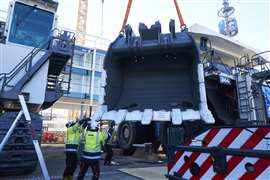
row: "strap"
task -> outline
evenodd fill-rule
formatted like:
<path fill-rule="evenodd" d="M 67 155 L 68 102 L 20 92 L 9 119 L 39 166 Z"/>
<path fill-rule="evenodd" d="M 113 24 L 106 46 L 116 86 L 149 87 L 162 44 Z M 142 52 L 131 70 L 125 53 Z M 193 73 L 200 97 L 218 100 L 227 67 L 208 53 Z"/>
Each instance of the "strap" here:
<path fill-rule="evenodd" d="M 127 6 L 124 19 L 122 25 L 120 32 L 120 33 L 124 33 L 125 26 L 126 26 L 130 11 L 132 3 L 133 0 L 129 0 Z"/>
<path fill-rule="evenodd" d="M 72 125 L 72 131 L 74 134 L 73 144 L 78 143 L 77 141 L 78 141 L 77 137 L 77 133 L 75 131 L 74 127 Z"/>
<path fill-rule="evenodd" d="M 186 23 L 185 25 L 184 20 L 181 12 L 178 4 L 177 0 L 174 0 L 174 3 L 177 13 L 180 24 L 181 30 L 187 29 L 186 28 Z"/>
<path fill-rule="evenodd" d="M 97 145 L 101 144 L 99 142 L 99 131 L 97 131 L 96 141 L 96 145 Z"/>
<path fill-rule="evenodd" d="M 120 34 L 124 33 L 125 26 L 126 26 L 130 11 L 133 0 L 129 0 L 127 6 L 124 19 L 122 25 L 120 32 Z M 186 29 L 186 23 L 185 25 L 184 20 L 178 4 L 177 0 L 174 0 L 174 3 L 177 13 L 180 24 L 181 29 L 182 31 Z"/>

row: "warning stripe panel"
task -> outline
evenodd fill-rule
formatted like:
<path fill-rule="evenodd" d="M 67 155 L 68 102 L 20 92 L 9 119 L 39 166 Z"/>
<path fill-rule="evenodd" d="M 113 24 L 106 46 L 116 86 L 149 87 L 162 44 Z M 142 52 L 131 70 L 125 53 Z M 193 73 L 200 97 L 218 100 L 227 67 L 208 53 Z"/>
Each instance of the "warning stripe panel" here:
<path fill-rule="evenodd" d="M 193 152 L 189 158 L 189 161 L 185 162 L 185 163 L 178 171 L 178 173 L 183 175 L 188 169 L 192 162 L 194 162 L 196 159 L 200 154 L 199 152 Z M 204 146 L 207 147 L 208 145 L 212 140 L 216 136 L 220 129 L 214 128 L 210 130 L 208 134 L 207 134 L 203 140 L 205 142 Z"/>
<path fill-rule="evenodd" d="M 171 174 L 170 171 L 171 173 L 172 169 L 177 163 L 181 157 L 183 155 L 184 151 L 177 151 L 174 157 L 174 161 L 173 162 L 168 164 L 168 170 L 169 174 Z M 204 137 L 208 134 L 210 130 L 207 131 L 196 137 L 196 138 L 203 139 L 204 139 Z M 182 145 L 186 146 L 189 146 L 192 142 L 192 140 L 190 140 L 186 142 Z"/>
<path fill-rule="evenodd" d="M 259 158 L 249 157 L 245 157 L 230 173 L 230 174 L 227 175 L 226 179 L 229 180 L 234 179 L 236 177 L 240 178 L 246 171 L 247 170 L 245 166 L 247 165 L 245 164 L 250 164 L 254 165 L 255 163 Z M 265 139 L 262 139 L 254 148 L 254 149 L 258 149 L 263 150 L 267 149 L 266 143 Z M 247 140 L 252 134 L 246 131 L 243 132 L 247 132 L 248 135 Z M 231 156 L 227 158 L 227 162 L 233 157 Z M 240 147 L 243 145 L 239 144 L 239 148 Z M 240 134 L 243 135 L 243 133 Z M 209 176 L 212 177 L 214 176 Z M 244 142 L 246 142 L 245 140 Z"/>
<path fill-rule="evenodd" d="M 173 162 L 168 164 L 168 172 L 170 172 L 173 167 L 174 167 L 177 162 L 181 157 L 183 155 L 184 151 L 177 151 L 175 155 L 174 160 Z M 183 145 L 188 146 L 190 145 L 192 141 L 190 141 L 192 140 L 188 141 Z"/>
<path fill-rule="evenodd" d="M 254 165 L 254 171 L 252 172 L 247 172 L 239 178 L 241 179 L 239 180 L 244 180 L 255 179 L 270 166 L 270 160 L 268 159 L 259 159 Z M 270 176 L 269 177 L 270 179 Z"/>
<path fill-rule="evenodd" d="M 216 144 L 220 144 L 222 140 L 226 137 L 231 130 L 231 128 L 222 128 L 224 129 L 220 129 L 220 130 L 213 140 L 208 144 L 208 147 L 212 147 L 218 145 Z M 203 163 L 209 156 L 209 154 L 207 153 L 200 153 L 200 155 L 196 158 L 197 159 L 193 162 L 190 163 L 195 163 L 200 167 Z M 192 175 L 190 171 L 191 170 L 187 170 L 183 175 L 184 178 L 189 179 L 193 176 Z"/>
<path fill-rule="evenodd" d="M 168 168 L 169 170 L 169 174 L 171 174 L 172 175 L 175 171 L 176 173 L 185 162 L 183 158 L 186 157 L 184 156 L 190 157 L 190 156 L 192 153 L 193 152 L 178 151 L 175 156 L 173 164 L 171 167 L 172 168 Z M 214 131 L 214 129 L 210 129 L 212 130 L 209 130 L 201 134 L 195 138 L 195 139 L 203 141 L 205 141 L 204 147 L 205 145 L 206 147 L 208 143 L 209 144 L 209 138 L 207 137 L 205 137 L 211 135 Z M 192 143 L 191 139 L 190 141 L 186 142 L 187 146 L 191 144 Z M 215 131 L 217 130 L 215 127 Z M 207 138 L 208 140 L 206 140 Z M 169 165 L 168 167 L 170 167 Z"/>
<path fill-rule="evenodd" d="M 227 135 L 223 140 L 218 146 L 221 147 L 225 147 L 225 148 L 229 146 L 242 131 L 244 129 L 240 128 L 233 128 Z M 210 168 L 213 163 L 212 157 L 210 155 L 205 162 L 201 165 L 201 167 L 199 175 L 195 177 L 196 176 L 192 176 L 191 180 L 199 179 L 204 175 L 206 171 Z"/>
<path fill-rule="evenodd" d="M 257 177 L 258 180 L 269 179 L 270 175 L 270 166 L 267 166 L 269 167 L 265 170 L 258 176 Z"/>
<path fill-rule="evenodd" d="M 268 134 L 269 130 L 268 128 L 258 128 L 252 135 L 240 148 L 241 149 L 252 149 Z M 215 175 L 212 179 L 215 180 L 225 179 L 226 176 L 231 173 L 234 168 L 245 158 L 243 157 L 238 156 L 234 156 L 228 161 L 228 165 L 227 172 L 228 173 L 224 174 L 219 173 Z"/>
<path fill-rule="evenodd" d="M 259 159 L 257 158 L 245 157 L 234 169 L 230 174 L 229 173 L 225 179 L 226 180 L 231 180 L 236 178 L 236 176 L 238 180 L 240 176 L 241 177 L 246 171 L 245 165 L 248 163 L 253 164 Z M 210 175 L 209 178 L 211 178 L 217 173 L 213 173 L 211 177 Z"/>
<path fill-rule="evenodd" d="M 173 162 L 168 164 L 168 170 L 169 174 L 171 174 L 170 171 L 171 173 L 172 169 L 177 163 L 181 157 L 183 155 L 184 151 L 177 151 L 174 157 L 174 161 Z M 205 132 L 196 137 L 196 138 L 203 139 L 204 139 L 204 138 L 208 133 L 210 130 L 209 130 Z M 186 146 L 189 146 L 191 144 L 192 140 L 190 140 L 186 142 L 182 145 Z"/>
<path fill-rule="evenodd" d="M 175 159 L 174 164 L 170 170 L 169 173 L 170 174 L 172 175 L 175 171 L 176 173 L 182 165 L 183 163 L 184 165 L 184 159 L 182 157 L 188 156 L 189 157 L 192 152 L 178 151 L 176 154 L 180 155 L 176 158 Z M 196 137 L 198 139 L 203 140 L 210 130 L 209 130 L 205 132 Z M 191 140 L 185 143 L 186 144 L 190 145 L 192 141 Z"/>
<path fill-rule="evenodd" d="M 182 155 L 187 153 L 184 151 L 179 151 L 175 154 L 179 154 L 178 155 L 170 169 L 171 169 L 170 174 L 177 172 L 181 175 L 184 175 L 183 178 L 194 179 L 224 179 L 229 177 L 233 174 L 234 178 L 249 179 L 254 179 L 268 173 L 270 176 L 270 159 L 264 159 L 252 158 L 236 156 L 227 156 L 227 161 L 228 169 L 226 174 L 216 174 L 213 170 L 213 161 L 210 155 L 206 156 L 205 153 L 194 152 L 190 152 L 189 161 L 185 162 Z M 204 133 L 207 133 L 203 139 L 206 143 L 204 145 L 205 147 L 216 146 L 227 148 L 252 149 L 256 149 L 265 150 L 267 149 L 265 137 L 270 134 L 270 128 L 249 128 L 248 130 L 244 128 L 224 128 L 219 128 L 214 128 Z M 200 172 L 198 176 L 192 176 L 188 170 L 192 162 L 196 162 L 200 168 Z M 250 172 L 247 172 L 244 165 L 248 161 L 252 162 L 255 169 L 254 173 Z M 235 174 L 235 170 L 236 167 L 242 172 Z M 223 138 L 220 140 L 214 139 L 216 138 Z M 221 136 L 222 132 L 225 136 Z M 267 173 L 267 169 L 269 169 L 269 172 Z M 227 133 L 225 130 L 223 129 L 227 129 Z M 195 139 L 199 137 L 198 135 Z M 241 167 L 237 166 L 241 165 Z M 204 162 L 197 162 L 202 161 Z"/>

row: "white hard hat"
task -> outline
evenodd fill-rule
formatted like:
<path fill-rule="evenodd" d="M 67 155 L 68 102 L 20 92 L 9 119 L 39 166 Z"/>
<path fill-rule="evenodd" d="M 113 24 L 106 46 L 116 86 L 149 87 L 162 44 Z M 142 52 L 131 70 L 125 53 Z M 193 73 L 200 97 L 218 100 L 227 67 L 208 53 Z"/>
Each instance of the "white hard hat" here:
<path fill-rule="evenodd" d="M 72 125 L 73 121 L 69 119 L 66 124 L 66 127 L 70 127 Z"/>
<path fill-rule="evenodd" d="M 94 130 L 98 128 L 98 125 L 97 121 L 93 120 L 91 120 L 90 126 L 91 124 L 91 129 Z"/>

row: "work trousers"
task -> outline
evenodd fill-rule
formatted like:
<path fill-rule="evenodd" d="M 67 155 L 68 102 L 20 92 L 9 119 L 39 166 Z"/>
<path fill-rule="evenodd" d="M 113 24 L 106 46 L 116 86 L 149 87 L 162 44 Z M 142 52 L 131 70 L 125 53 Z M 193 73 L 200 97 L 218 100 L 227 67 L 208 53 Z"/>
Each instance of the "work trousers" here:
<path fill-rule="evenodd" d="M 100 170 L 99 159 L 82 159 L 81 162 L 80 166 L 80 170 L 78 178 L 78 180 L 83 180 L 86 173 L 89 167 L 90 165 L 92 170 L 93 175 L 92 180 L 98 180 L 100 175 Z"/>
<path fill-rule="evenodd" d="M 67 177 L 70 176 L 72 177 L 76 169 L 77 163 L 77 152 L 66 152 L 66 167 L 64 171 L 63 177 Z"/>
<path fill-rule="evenodd" d="M 108 144 L 105 145 L 106 155 L 104 161 L 104 165 L 110 165 L 112 160 L 113 154 L 112 146 Z"/>

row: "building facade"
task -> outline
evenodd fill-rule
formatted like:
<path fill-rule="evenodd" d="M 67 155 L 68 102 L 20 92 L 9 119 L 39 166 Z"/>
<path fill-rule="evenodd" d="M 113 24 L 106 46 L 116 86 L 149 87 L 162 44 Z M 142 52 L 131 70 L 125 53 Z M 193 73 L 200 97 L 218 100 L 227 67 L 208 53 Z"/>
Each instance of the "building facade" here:
<path fill-rule="evenodd" d="M 44 118 L 43 124 L 44 130 L 53 131 L 65 131 L 65 125 L 68 120 L 75 120 L 84 117 L 84 116 L 89 117 L 90 111 L 94 112 L 98 104 L 98 101 L 100 97 L 100 87 L 101 79 L 103 71 L 103 63 L 105 55 L 105 51 L 100 49 L 83 47 L 76 45 L 75 48 L 71 72 L 70 93 L 66 94 L 59 100 L 50 108 L 43 111 L 41 113 Z M 69 67 L 66 67 L 66 71 Z"/>

